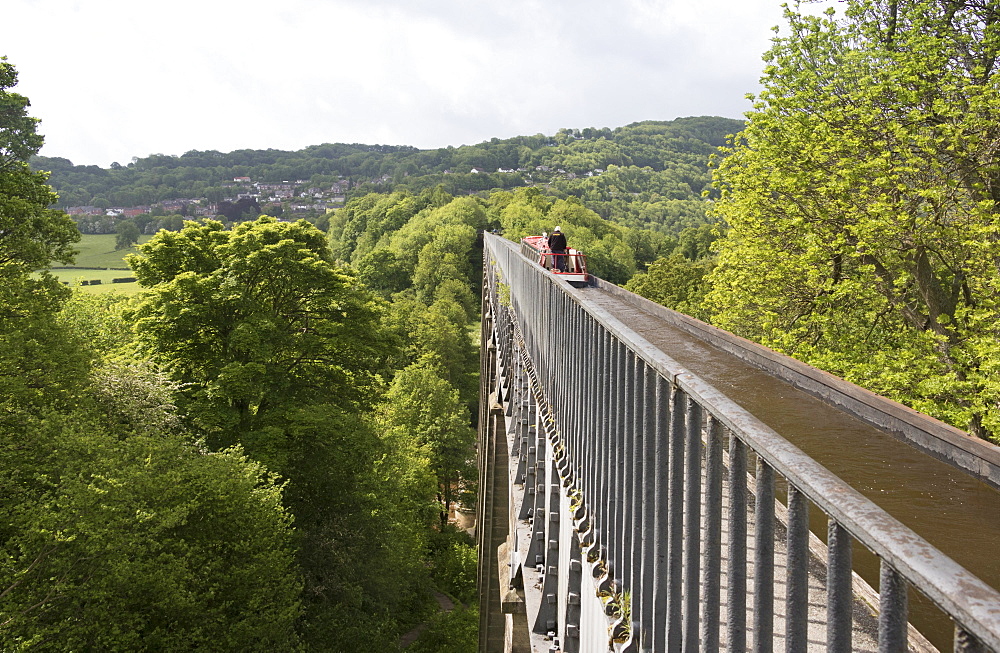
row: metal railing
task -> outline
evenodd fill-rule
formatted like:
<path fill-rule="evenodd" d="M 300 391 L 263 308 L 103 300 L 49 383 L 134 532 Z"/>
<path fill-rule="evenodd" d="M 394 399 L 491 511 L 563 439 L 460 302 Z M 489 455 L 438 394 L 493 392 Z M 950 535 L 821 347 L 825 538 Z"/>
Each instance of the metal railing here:
<path fill-rule="evenodd" d="M 784 556 L 784 651 L 806 651 L 809 635 L 810 503 L 828 517 L 825 607 L 825 646 L 828 651 L 852 651 L 852 543 L 859 542 L 880 558 L 877 642 L 879 652 L 907 650 L 907 585 L 918 589 L 954 621 L 956 651 L 1000 650 L 1000 595 L 704 381 L 696 377 L 599 307 L 578 301 L 565 285 L 519 254 L 514 244 L 489 234 L 485 239 L 484 350 L 495 351 L 496 367 L 482 388 L 504 411 L 510 470 L 510 528 L 505 547 L 509 569 L 500 560 L 500 594 L 518 591 L 525 606 L 503 605 L 507 614 L 524 612 L 533 650 L 566 651 L 771 651 L 774 646 L 775 512 L 777 486 L 787 508 L 780 545 Z M 496 559 L 496 546 L 481 538 L 481 557 Z"/>

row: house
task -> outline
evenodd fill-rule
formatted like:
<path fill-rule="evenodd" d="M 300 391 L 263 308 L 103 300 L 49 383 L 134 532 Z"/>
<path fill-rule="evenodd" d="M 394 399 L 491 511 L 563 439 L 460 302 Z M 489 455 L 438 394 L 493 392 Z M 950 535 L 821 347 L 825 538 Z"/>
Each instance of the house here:
<path fill-rule="evenodd" d="M 247 176 L 243 176 L 241 177 L 234 177 L 233 181 L 237 183 L 244 183 L 248 184 L 251 183 L 251 178 Z"/>
<path fill-rule="evenodd" d="M 66 209 L 66 213 L 71 216 L 82 215 L 100 215 L 104 212 L 97 207 L 88 205 L 84 206 L 79 206 L 69 207 Z"/>

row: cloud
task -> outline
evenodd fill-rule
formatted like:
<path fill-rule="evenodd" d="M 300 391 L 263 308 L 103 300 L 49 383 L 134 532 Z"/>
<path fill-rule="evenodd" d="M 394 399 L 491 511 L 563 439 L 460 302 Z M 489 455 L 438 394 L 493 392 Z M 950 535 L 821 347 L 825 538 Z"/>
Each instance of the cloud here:
<path fill-rule="evenodd" d="M 103 165 L 155 152 L 178 154 L 191 149 L 298 148 L 321 142 L 403 143 L 427 149 L 522 134 L 551 133 L 560 127 L 613 127 L 639 120 L 710 114 L 737 117 L 748 108 L 743 95 L 754 90 L 772 25 L 780 22 L 780 6 L 761 0 L 623 0 L 616 2 L 553 0 L 286 0 L 281 4 L 252 0 L 237 3 L 187 0 L 153 4 L 121 0 L 7 0 L 10 24 L 45 24 L 44 38 L 26 29 L 5 35 L 4 51 L 22 74 L 18 91 L 30 98 L 48 142 L 42 154 Z"/>

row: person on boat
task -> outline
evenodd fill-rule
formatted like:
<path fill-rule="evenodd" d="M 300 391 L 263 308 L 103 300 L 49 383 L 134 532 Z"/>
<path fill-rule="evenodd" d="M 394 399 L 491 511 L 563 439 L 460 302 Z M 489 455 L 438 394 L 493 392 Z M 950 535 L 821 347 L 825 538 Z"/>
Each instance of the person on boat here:
<path fill-rule="evenodd" d="M 566 271 L 566 259 L 567 241 L 559 226 L 554 226 L 553 233 L 548 236 L 547 243 L 554 259 L 554 267 L 560 272 Z"/>

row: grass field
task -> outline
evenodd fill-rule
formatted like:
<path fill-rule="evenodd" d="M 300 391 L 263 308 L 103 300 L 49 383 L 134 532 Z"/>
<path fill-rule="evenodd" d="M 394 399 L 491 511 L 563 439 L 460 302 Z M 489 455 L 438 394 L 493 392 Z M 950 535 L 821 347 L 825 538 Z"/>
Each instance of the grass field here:
<path fill-rule="evenodd" d="M 62 281 L 85 292 L 92 293 L 100 293 L 118 291 L 131 294 L 138 291 L 138 285 L 134 283 L 112 283 L 112 279 L 134 276 L 123 259 L 127 254 L 136 252 L 134 248 L 115 251 L 116 236 L 112 234 L 103 234 L 99 235 L 85 234 L 75 246 L 79 250 L 74 267 L 53 269 L 52 273 Z M 100 280 L 102 284 L 80 286 L 80 280 Z M 139 238 L 141 243 L 148 241 L 151 236 L 144 235 Z M 85 269 L 87 268 L 104 268 L 102 269 Z"/>
<path fill-rule="evenodd" d="M 134 248 L 115 251 L 116 235 L 112 234 L 84 234 L 76 247 L 79 251 L 74 265 L 78 267 L 121 268 L 127 268 L 124 258 L 127 254 L 136 252 Z M 148 235 L 142 235 L 139 243 L 145 243 L 152 237 Z"/>

